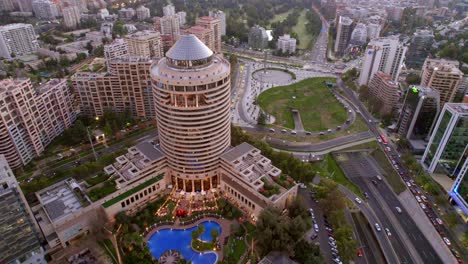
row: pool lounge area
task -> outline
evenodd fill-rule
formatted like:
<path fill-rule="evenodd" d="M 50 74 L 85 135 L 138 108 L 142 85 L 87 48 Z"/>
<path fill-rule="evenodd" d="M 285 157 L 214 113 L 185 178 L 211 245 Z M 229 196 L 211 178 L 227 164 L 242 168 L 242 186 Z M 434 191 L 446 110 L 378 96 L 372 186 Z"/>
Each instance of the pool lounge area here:
<path fill-rule="evenodd" d="M 196 252 L 191 246 L 192 237 L 191 236 L 192 231 L 197 230 L 197 224 L 195 226 L 185 229 L 166 228 L 159 230 L 148 239 L 148 246 L 151 253 L 155 259 L 159 259 L 164 252 L 171 250 L 175 250 L 180 252 L 185 260 L 192 262 L 194 264 L 213 264 L 217 262 L 218 256 L 216 252 L 203 252 L 205 253 Z M 198 237 L 204 241 L 211 241 L 212 239 L 210 234 L 212 229 L 217 229 L 220 236 L 222 233 L 222 228 L 216 221 L 205 221 L 198 224 L 204 226 L 205 230 L 203 234 Z"/>

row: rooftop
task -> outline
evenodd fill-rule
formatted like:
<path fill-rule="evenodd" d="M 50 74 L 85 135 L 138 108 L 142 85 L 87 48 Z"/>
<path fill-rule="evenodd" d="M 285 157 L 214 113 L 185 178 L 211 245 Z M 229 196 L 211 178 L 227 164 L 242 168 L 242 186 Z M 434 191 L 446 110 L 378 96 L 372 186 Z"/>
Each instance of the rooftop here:
<path fill-rule="evenodd" d="M 458 113 L 462 114 L 463 115 L 468 115 L 468 103 L 445 103 L 446 107 L 451 109 Z"/>
<path fill-rule="evenodd" d="M 190 61 L 206 59 L 212 56 L 213 52 L 201 41 L 193 34 L 188 35 L 184 35 L 180 36 L 179 40 L 172 46 L 166 54 L 166 58 L 167 57 L 174 60 L 183 61 Z"/>

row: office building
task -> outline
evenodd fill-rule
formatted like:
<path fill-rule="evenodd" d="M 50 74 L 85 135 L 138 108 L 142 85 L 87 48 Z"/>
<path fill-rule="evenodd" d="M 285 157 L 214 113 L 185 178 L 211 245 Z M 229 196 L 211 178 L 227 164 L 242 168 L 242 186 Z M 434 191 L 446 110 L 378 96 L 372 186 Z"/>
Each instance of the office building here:
<path fill-rule="evenodd" d="M 174 5 L 170 4 L 163 7 L 163 15 L 166 16 L 172 16 L 176 14 Z"/>
<path fill-rule="evenodd" d="M 202 26 L 208 29 L 212 32 L 213 36 L 214 46 L 213 52 L 217 53 L 221 53 L 221 23 L 220 19 L 211 17 L 209 16 L 206 16 L 202 17 L 198 17 L 196 21 L 196 25 Z"/>
<path fill-rule="evenodd" d="M 397 36 L 391 36 L 393 37 L 378 38 L 371 40 L 367 46 L 365 53 L 361 70 L 358 82 L 359 85 L 367 85 L 377 71 L 383 72 L 391 76 L 392 81 L 396 82 L 402 68 L 407 48 L 400 43 Z"/>
<path fill-rule="evenodd" d="M 410 68 L 420 68 L 429 54 L 434 40 L 434 36 L 432 31 L 426 30 L 417 30 L 411 38 L 411 42 L 409 46 L 406 58 L 406 66 Z"/>
<path fill-rule="evenodd" d="M 116 112 L 121 113 L 128 111 L 136 118 L 154 118 L 155 114 L 152 92 L 151 87 L 151 82 L 149 70 L 152 63 L 157 61 L 150 57 L 124 57 L 111 60 L 107 62 L 103 60 L 95 62 L 96 68 L 99 63 L 102 63 L 101 71 L 83 71 L 75 73 L 72 78 L 73 86 L 78 97 L 80 110 L 81 114 L 92 117 L 103 115 L 105 110 L 109 109 Z M 104 64 L 108 65 L 106 72 Z"/>
<path fill-rule="evenodd" d="M 367 43 L 367 29 L 366 25 L 362 23 L 358 23 L 353 30 L 351 35 L 349 43 L 353 45 L 357 45 L 359 46 L 363 45 Z"/>
<path fill-rule="evenodd" d="M 461 209 L 465 216 L 468 216 L 468 177 L 466 177 L 468 174 L 468 159 L 465 159 L 468 155 L 468 150 L 465 150 L 465 157 L 462 161 L 465 163 L 460 163 L 461 167 L 460 171 L 449 193 L 450 196 Z"/>
<path fill-rule="evenodd" d="M 11 58 L 11 55 L 20 56 L 30 54 L 36 52 L 39 47 L 38 41 L 32 25 L 30 24 L 23 24 L 20 23 L 16 24 L 11 24 L 3 26 L 0 26 L 0 56 L 6 58 Z"/>
<path fill-rule="evenodd" d="M 421 86 L 429 87 L 440 92 L 440 99 L 441 109 L 445 103 L 453 102 L 454 100 L 460 84 L 462 83 L 463 77 L 463 73 L 459 68 L 459 61 L 454 61 L 442 59 L 431 59 L 427 58 L 424 63 L 422 68 L 421 79 Z"/>
<path fill-rule="evenodd" d="M 431 173 L 442 173 L 448 175 L 449 177 L 456 178 L 465 162 L 467 157 L 468 135 L 468 104 L 460 103 L 446 103 L 443 108 L 431 135 L 428 145 L 422 158 L 421 163 L 426 170 Z"/>
<path fill-rule="evenodd" d="M 136 9 L 136 15 L 138 20 L 145 20 L 150 18 L 151 17 L 150 13 L 150 9 L 142 5 Z"/>
<path fill-rule="evenodd" d="M 80 22 L 81 17 L 80 10 L 77 6 L 72 6 L 70 7 L 64 8 L 62 12 L 63 12 L 63 16 L 64 22 L 65 27 L 70 28 L 72 29 L 77 27 L 77 26 Z"/>
<path fill-rule="evenodd" d="M 438 91 L 429 88 L 418 86 L 410 86 L 407 90 L 396 128 L 399 136 L 408 140 L 410 146 L 414 153 L 422 154 L 426 147 L 431 132 L 435 124 L 437 118 L 440 112 L 440 96 Z"/>
<path fill-rule="evenodd" d="M 14 10 L 15 8 L 12 0 L 0 0 L 0 11 L 6 12 L 10 12 Z"/>
<path fill-rule="evenodd" d="M 259 26 L 260 25 L 255 25 L 250 29 L 248 37 L 248 43 L 249 47 L 256 50 L 260 50 L 265 49 L 268 45 L 268 36 L 265 29 L 264 28 Z"/>
<path fill-rule="evenodd" d="M 34 0 L 32 3 L 32 7 L 35 17 L 40 20 L 55 20 L 58 15 L 58 11 L 57 7 L 55 3 L 48 0 Z"/>
<path fill-rule="evenodd" d="M 211 29 L 196 25 L 196 26 L 191 27 L 183 31 L 184 34 L 192 34 L 194 35 L 200 40 L 209 48 L 210 48 L 213 52 L 215 48 L 214 43 L 214 35 Z"/>
<path fill-rule="evenodd" d="M 127 43 L 128 53 L 131 56 L 135 56 L 153 58 L 161 58 L 163 55 L 163 49 L 161 37 L 159 32 L 149 30 L 140 31 L 132 34 L 127 35 L 125 38 L 125 42 Z"/>
<path fill-rule="evenodd" d="M 345 52 L 345 51 L 348 46 L 349 42 L 353 29 L 353 20 L 347 17 L 341 16 L 340 16 L 338 20 L 336 37 L 334 49 L 335 54 L 339 55 L 337 56 L 342 56 Z"/>
<path fill-rule="evenodd" d="M 72 96 L 65 79 L 54 79 L 34 89 L 29 79 L 5 79 L 0 82 L 0 129 L 1 140 L 0 141 L 0 154 L 4 154 L 9 164 L 13 169 L 25 165 L 35 157 L 40 155 L 44 149 L 54 138 L 58 136 L 73 123 L 76 118 L 76 112 L 73 107 Z"/>
<path fill-rule="evenodd" d="M 31 263 L 44 264 L 48 263 L 44 259 L 44 252 L 40 243 L 40 234 L 33 215 L 15 177 L 4 156 L 0 154 L 0 239 L 0 263 Z"/>
<path fill-rule="evenodd" d="M 391 80 L 391 76 L 382 72 L 378 71 L 374 75 L 369 84 L 369 94 L 372 100 L 376 100 L 380 103 L 380 107 L 381 107 L 379 111 L 381 115 L 386 115 L 391 114 L 399 100 L 401 92 L 397 83 Z"/>
<path fill-rule="evenodd" d="M 165 51 L 169 49 L 176 42 L 180 35 L 180 24 L 179 17 L 175 15 L 170 16 L 156 17 L 154 20 L 155 31 L 159 31 L 161 33 L 163 42 L 163 46 Z"/>
<path fill-rule="evenodd" d="M 226 35 L 226 16 L 224 12 L 220 10 L 215 10 L 217 11 L 209 11 L 209 16 L 212 17 L 216 18 L 220 20 L 220 28 L 221 36 L 222 36 Z"/>
<path fill-rule="evenodd" d="M 284 35 L 279 37 L 277 43 L 277 49 L 282 51 L 281 52 L 284 54 L 294 54 L 296 50 L 296 40 L 295 38 L 291 38 L 290 35 L 286 34 Z"/>
<path fill-rule="evenodd" d="M 176 15 L 179 19 L 179 24 L 180 26 L 184 26 L 186 23 L 186 16 L 187 16 L 186 12 L 180 11 L 181 12 L 177 12 Z"/>

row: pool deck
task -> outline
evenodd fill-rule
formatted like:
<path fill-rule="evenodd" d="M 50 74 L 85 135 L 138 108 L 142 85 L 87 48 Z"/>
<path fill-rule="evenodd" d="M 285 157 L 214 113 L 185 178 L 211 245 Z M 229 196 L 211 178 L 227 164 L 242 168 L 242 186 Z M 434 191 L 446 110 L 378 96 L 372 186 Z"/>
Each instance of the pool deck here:
<path fill-rule="evenodd" d="M 150 231 L 144 238 L 146 242 L 149 240 L 152 235 L 162 229 L 166 229 L 170 228 L 175 229 L 188 229 L 192 227 L 197 226 L 202 222 L 211 221 L 216 222 L 220 225 L 222 229 L 221 234 L 218 238 L 218 240 L 221 246 L 220 250 L 215 251 L 218 257 L 218 261 L 223 259 L 223 253 L 222 251 L 224 239 L 229 236 L 230 232 L 231 232 L 230 227 L 234 222 L 229 220 L 220 218 L 205 217 L 196 221 L 192 224 L 188 225 L 180 225 L 178 218 L 176 223 L 172 225 L 165 225 L 159 226 Z"/>

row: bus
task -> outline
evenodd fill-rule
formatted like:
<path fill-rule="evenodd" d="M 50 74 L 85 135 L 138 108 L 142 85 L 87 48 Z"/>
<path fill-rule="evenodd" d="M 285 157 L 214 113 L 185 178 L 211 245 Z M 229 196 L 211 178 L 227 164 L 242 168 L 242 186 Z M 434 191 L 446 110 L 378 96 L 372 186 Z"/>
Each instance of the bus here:
<path fill-rule="evenodd" d="M 381 138 L 383 144 L 386 145 L 388 144 L 388 140 L 386 138 L 383 134 L 380 134 L 380 138 Z"/>

